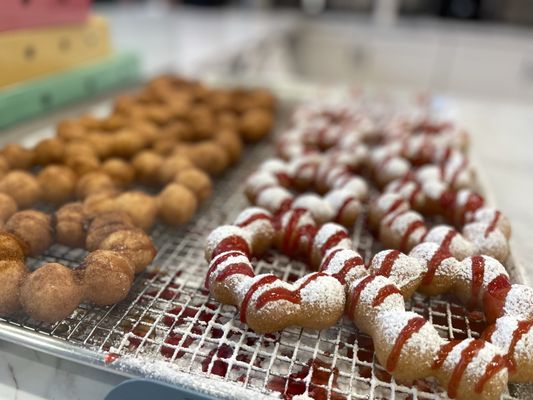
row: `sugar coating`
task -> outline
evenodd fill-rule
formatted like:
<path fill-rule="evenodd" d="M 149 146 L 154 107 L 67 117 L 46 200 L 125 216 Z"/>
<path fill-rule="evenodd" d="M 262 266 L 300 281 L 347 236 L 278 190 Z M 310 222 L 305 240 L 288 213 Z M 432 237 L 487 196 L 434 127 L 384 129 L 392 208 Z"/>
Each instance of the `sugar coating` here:
<path fill-rule="evenodd" d="M 368 186 L 366 182 L 361 178 L 357 176 L 352 176 L 347 179 L 337 179 L 333 186 L 336 188 L 341 188 L 349 191 L 355 196 L 359 199 L 365 199 L 368 195 Z"/>
<path fill-rule="evenodd" d="M 436 201 L 440 199 L 442 195 L 447 189 L 447 185 L 443 181 L 437 180 L 431 181 L 430 180 L 422 182 L 422 191 L 427 197 L 429 199 Z"/>
<path fill-rule="evenodd" d="M 272 212 L 277 212 L 283 203 L 284 202 L 293 198 L 292 194 L 286 189 L 281 187 L 273 187 L 262 190 L 256 200 L 257 206 L 265 208 Z"/>
<path fill-rule="evenodd" d="M 422 215 L 417 212 L 413 211 L 408 211 L 403 213 L 396 218 L 394 220 L 391 226 L 391 228 L 397 232 L 402 233 L 406 231 L 411 224 L 416 221 L 424 221 Z M 425 230 L 424 226 L 416 229 L 414 233 L 422 228 Z"/>
<path fill-rule="evenodd" d="M 216 278 L 220 272 L 221 272 L 229 266 L 233 264 L 244 264 L 248 265 L 251 271 L 253 272 L 253 268 L 251 264 L 249 259 L 242 253 L 238 255 L 230 256 L 226 259 L 218 264 L 214 271 L 212 271 L 210 278 L 211 280 Z M 216 263 L 218 259 L 227 254 L 226 252 L 220 254 L 213 258 L 210 264 L 210 267 Z"/>
<path fill-rule="evenodd" d="M 462 232 L 465 238 L 471 242 L 475 247 L 477 253 L 494 255 L 497 254 L 503 254 L 506 258 L 508 251 L 508 243 L 506 238 L 499 229 L 491 230 L 486 237 L 487 228 L 490 226 L 486 223 L 480 222 L 474 222 L 464 226 Z"/>
<path fill-rule="evenodd" d="M 333 189 L 325 195 L 324 200 L 330 204 L 336 214 L 348 200 L 351 200 L 358 203 L 357 199 L 353 195 L 350 190 L 342 189 Z"/>
<path fill-rule="evenodd" d="M 331 220 L 335 215 L 334 211 L 328 202 L 327 202 L 320 196 L 314 193 L 307 193 L 297 197 L 293 203 L 292 207 L 296 209 L 297 208 L 302 208 L 307 210 L 313 215 L 314 219 L 318 222 L 323 222 Z"/>
<path fill-rule="evenodd" d="M 328 310 L 339 305 L 344 302 L 345 297 L 344 292 L 344 288 L 338 280 L 332 277 L 323 275 L 316 278 L 316 279 L 308 283 L 305 287 L 300 290 L 300 294 L 302 303 L 312 304 L 326 310 Z M 306 279 L 315 274 L 310 274 L 305 276 L 294 283 L 294 287 L 299 287 Z"/>
<path fill-rule="evenodd" d="M 339 232 L 344 232 L 347 236 L 348 231 L 340 225 L 335 223 L 326 223 L 319 229 L 314 239 L 313 246 L 318 250 L 320 250 L 330 237 L 334 235 Z M 351 242 L 348 238 L 340 241 L 336 246 L 345 248 L 350 249 L 352 248 Z"/>
<path fill-rule="evenodd" d="M 416 258 L 408 256 L 402 253 L 400 253 L 394 260 L 390 273 L 389 278 L 401 289 L 416 281 L 425 273 L 425 269 Z M 369 267 L 369 273 L 377 273 L 381 267 L 385 259 L 393 250 L 383 250 L 374 256 Z"/>
<path fill-rule="evenodd" d="M 440 169 L 437 166 L 433 165 L 426 165 L 417 169 L 416 174 L 416 176 L 417 180 L 421 182 L 440 181 L 441 179 Z"/>
<path fill-rule="evenodd" d="M 508 274 L 504 267 L 500 262 L 493 258 L 488 256 L 481 256 L 484 260 L 483 281 L 481 286 L 482 290 L 480 290 L 479 296 L 482 298 L 483 293 L 487 290 L 489 284 L 497 277 L 501 275 L 508 277 Z M 457 271 L 457 277 L 461 279 L 466 282 L 472 282 L 472 257 L 468 257 L 461 262 Z"/>
<path fill-rule="evenodd" d="M 460 260 L 465 258 L 474 254 L 475 249 L 472 243 L 464 238 L 463 236 L 452 227 L 448 225 L 438 225 L 430 229 L 424 239 L 425 242 L 433 242 L 440 245 L 450 232 L 453 231 L 454 235 L 449 244 L 449 249 L 453 256 Z"/>
<path fill-rule="evenodd" d="M 383 276 L 378 275 L 368 282 L 368 283 L 360 293 L 359 299 L 357 307 L 367 308 L 371 308 L 374 301 L 379 292 L 383 287 L 394 284 L 393 280 Z M 404 310 L 405 306 L 402 294 L 396 293 L 386 297 L 390 300 L 382 303 L 376 308 L 380 310 Z M 360 282 L 363 278 L 355 282 Z M 354 284 L 353 288 L 356 288 Z"/>
<path fill-rule="evenodd" d="M 457 192 L 456 200 L 455 198 L 455 200 L 457 205 L 461 207 L 463 207 L 466 203 L 473 192 L 471 190 L 467 189 L 462 189 Z"/>
<path fill-rule="evenodd" d="M 279 181 L 275 176 L 269 172 L 263 171 L 257 171 L 248 178 L 246 182 L 246 187 L 250 190 L 255 194 L 259 189 L 264 188 L 268 186 L 279 186 Z"/>
<path fill-rule="evenodd" d="M 504 353 L 508 353 L 510 345 L 512 341 L 515 330 L 518 328 L 518 321 L 515 317 L 509 316 L 502 316 L 496 320 L 495 325 L 495 329 L 490 338 L 490 342 L 501 349 Z M 519 342 L 522 342 L 526 337 L 522 337 Z M 516 346 L 520 345 L 517 342 Z"/>
<path fill-rule="evenodd" d="M 345 176 L 349 176 L 349 170 L 344 166 L 338 165 L 335 167 L 330 169 L 326 174 L 324 180 L 324 182 L 328 188 L 330 188 L 334 186 L 334 182 L 339 179 Z M 335 164 L 339 161 L 335 160 Z"/>
<path fill-rule="evenodd" d="M 295 214 L 296 210 L 289 210 L 288 212 L 284 213 L 281 219 L 281 226 L 283 230 L 287 229 L 289 222 L 293 220 L 295 230 L 304 226 L 313 225 L 314 227 L 315 222 L 310 212 L 305 211 L 300 214 L 296 220 L 293 219 L 293 215 Z"/>
<path fill-rule="evenodd" d="M 428 268 L 428 265 L 431 260 L 440 247 L 438 244 L 431 242 L 424 242 L 417 245 L 410 251 L 409 256 L 417 259 L 425 272 Z M 443 260 L 437 267 L 435 274 L 435 278 L 446 277 L 452 280 L 456 278 L 459 267 L 459 261 L 452 257 L 450 257 Z"/>
<path fill-rule="evenodd" d="M 406 211 L 410 208 L 408 204 L 402 196 L 396 193 L 385 193 L 378 197 L 376 204 L 378 209 L 384 213 L 388 212 L 395 203 L 399 200 L 404 200 L 404 204 L 396 208 L 395 212 L 401 212 Z"/>
<path fill-rule="evenodd" d="M 244 229 L 234 225 L 224 225 L 216 228 L 209 234 L 206 240 L 206 248 L 208 249 L 208 253 L 211 254 L 221 241 L 229 237 L 236 236 L 243 238 L 248 245 L 251 250 L 251 238 L 249 233 Z"/>
<path fill-rule="evenodd" d="M 410 163 L 406 160 L 402 158 L 398 157 L 393 157 L 388 160 L 385 163 L 382 167 L 380 174 L 387 176 L 400 177 L 408 173 L 411 167 Z"/>
<path fill-rule="evenodd" d="M 484 374 L 487 366 L 497 354 L 501 354 L 501 351 L 495 346 L 488 342 L 484 342 L 484 346 L 477 352 L 470 363 L 469 362 L 462 376 L 461 382 L 467 380 L 476 383 Z M 470 339 L 465 339 L 456 345 L 447 356 L 441 368 L 446 371 L 452 372 L 457 364 L 460 362 L 463 350 L 470 345 L 470 343 L 476 339 L 468 338 Z M 505 374 L 505 380 L 507 377 L 507 369 L 503 369 L 495 375 Z"/>
<path fill-rule="evenodd" d="M 323 261 L 319 269 L 330 274 L 335 274 L 341 271 L 347 261 L 354 259 L 362 259 L 360 255 L 357 251 L 350 249 L 346 249 L 335 247 L 326 251 L 324 256 Z M 326 266 L 325 264 L 325 259 L 330 259 Z M 333 252 L 334 253 L 333 257 L 329 258 L 330 256 Z M 362 262 L 361 268 L 364 269 L 364 265 Z"/>
<path fill-rule="evenodd" d="M 265 215 L 269 218 L 271 219 L 272 218 L 272 214 L 267 210 L 263 208 L 257 207 L 247 207 L 247 208 L 240 212 L 236 218 L 234 222 L 235 226 L 243 223 L 248 220 L 252 217 L 259 214 L 260 215 Z"/>
<path fill-rule="evenodd" d="M 265 161 L 261 164 L 259 168 L 260 170 L 269 172 L 274 173 L 288 173 L 289 169 L 287 163 L 280 159 L 274 158 Z"/>
<path fill-rule="evenodd" d="M 509 291 L 505 300 L 504 309 L 504 314 L 510 316 L 520 319 L 529 320 L 533 319 L 533 310 L 531 306 L 533 303 L 533 288 L 523 285 L 514 284 Z"/>

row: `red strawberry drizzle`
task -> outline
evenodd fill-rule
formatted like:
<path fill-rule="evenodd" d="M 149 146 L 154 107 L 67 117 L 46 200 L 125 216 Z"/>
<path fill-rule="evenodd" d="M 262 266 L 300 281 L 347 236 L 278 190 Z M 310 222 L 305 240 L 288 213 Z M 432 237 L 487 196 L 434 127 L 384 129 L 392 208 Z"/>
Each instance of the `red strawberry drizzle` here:
<path fill-rule="evenodd" d="M 494 216 L 490 223 L 487 227 L 484 234 L 484 237 L 487 238 L 491 232 L 492 233 L 495 230 L 499 219 L 501 215 L 501 212 L 498 210 L 496 210 L 494 214 Z"/>
<path fill-rule="evenodd" d="M 505 275 L 499 275 L 488 284 L 487 290 L 484 294 L 483 301 L 485 316 L 488 323 L 493 323 L 496 319 L 502 315 L 507 295 L 511 288 L 511 284 Z"/>

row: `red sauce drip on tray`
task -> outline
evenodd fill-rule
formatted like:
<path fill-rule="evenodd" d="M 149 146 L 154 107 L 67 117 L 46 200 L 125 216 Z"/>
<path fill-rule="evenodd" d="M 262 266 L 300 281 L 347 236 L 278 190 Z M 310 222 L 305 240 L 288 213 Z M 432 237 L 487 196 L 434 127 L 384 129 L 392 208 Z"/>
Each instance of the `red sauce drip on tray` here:
<path fill-rule="evenodd" d="M 451 398 L 455 398 L 457 395 L 457 389 L 465 370 L 481 348 L 483 348 L 486 342 L 480 339 L 476 339 L 471 341 L 462 351 L 459 361 L 455 366 L 448 384 L 448 396 Z"/>
<path fill-rule="evenodd" d="M 499 275 L 489 283 L 487 290 L 484 294 L 483 301 L 485 316 L 488 323 L 493 323 L 496 319 L 502 315 L 507 295 L 511 288 L 511 284 L 505 275 Z"/>
<path fill-rule="evenodd" d="M 507 361 L 505 357 L 499 354 L 496 354 L 487 366 L 483 374 L 475 385 L 474 390 L 476 393 L 481 394 L 483 390 L 485 383 L 491 379 L 495 375 L 500 371 L 506 367 L 507 367 Z"/>
<path fill-rule="evenodd" d="M 120 358 L 120 355 L 116 353 L 106 353 L 106 355 L 104 357 L 104 362 L 105 364 L 109 364 L 115 361 L 119 358 Z"/>
<path fill-rule="evenodd" d="M 324 276 L 327 274 L 319 273 L 315 273 L 307 278 L 301 285 L 299 288 L 293 291 L 284 287 L 276 287 L 269 290 L 263 293 L 257 298 L 256 303 L 256 309 L 258 310 L 262 308 L 270 302 L 274 301 L 285 300 L 290 302 L 294 304 L 299 304 L 301 301 L 301 290 L 309 284 L 320 276 Z"/>
<path fill-rule="evenodd" d="M 353 319 L 354 312 L 356 308 L 359 301 L 360 296 L 362 292 L 370 282 L 377 277 L 374 275 L 369 275 L 360 281 L 357 285 L 353 290 L 350 296 L 350 300 L 348 310 L 348 316 Z"/>
<path fill-rule="evenodd" d="M 378 292 L 372 304 L 373 307 L 376 307 L 383 303 L 385 299 L 389 296 L 393 294 L 399 294 L 401 293 L 399 289 L 393 284 L 388 284 L 390 285 L 383 286 Z"/>
<path fill-rule="evenodd" d="M 425 325 L 426 321 L 423 317 L 415 317 L 410 320 L 400 332 L 389 355 L 387 359 L 386 366 L 386 370 L 390 372 L 394 371 L 397 365 L 403 346 L 412 335 L 417 332 Z"/>
<path fill-rule="evenodd" d="M 513 333 L 512 339 L 508 350 L 507 357 L 509 369 L 512 372 L 516 371 L 516 363 L 514 355 L 515 349 L 517 344 L 520 340 L 524 334 L 525 334 L 530 330 L 533 325 L 533 321 L 519 321 L 517 327 Z"/>
<path fill-rule="evenodd" d="M 248 290 L 241 304 L 240 314 L 240 318 L 241 322 L 246 323 L 246 315 L 250 300 L 255 292 L 262 286 L 272 283 L 278 279 L 275 275 L 267 275 L 252 284 Z"/>
<path fill-rule="evenodd" d="M 400 251 L 396 250 L 391 250 L 384 258 L 382 264 L 378 271 L 377 270 L 376 275 L 381 275 L 387 277 L 389 277 L 391 272 L 394 265 L 394 264 L 400 255 Z"/>
<path fill-rule="evenodd" d="M 233 349 L 229 345 L 225 344 L 221 344 L 221 346 L 216 349 L 211 350 L 207 356 L 202 362 L 202 372 L 208 372 L 209 368 L 212 365 L 210 373 L 225 377 L 228 370 L 228 363 L 223 360 L 230 358 L 233 354 Z"/>
<path fill-rule="evenodd" d="M 475 256 L 471 258 L 471 271 L 472 275 L 471 292 L 470 308 L 475 307 L 478 303 L 479 299 L 479 295 L 483 282 L 485 262 L 483 256 Z"/>

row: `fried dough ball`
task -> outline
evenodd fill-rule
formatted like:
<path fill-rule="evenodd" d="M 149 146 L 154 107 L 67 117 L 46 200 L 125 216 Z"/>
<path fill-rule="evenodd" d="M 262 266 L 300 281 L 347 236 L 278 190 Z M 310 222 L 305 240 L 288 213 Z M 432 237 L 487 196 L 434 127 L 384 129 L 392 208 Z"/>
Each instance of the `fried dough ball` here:
<path fill-rule="evenodd" d="M 113 154 L 117 156 L 125 158 L 129 158 L 140 151 L 144 148 L 146 144 L 144 138 L 140 135 L 131 130 L 122 130 L 111 136 L 112 140 Z"/>
<path fill-rule="evenodd" d="M 76 174 L 80 176 L 97 170 L 100 168 L 100 163 L 99 159 L 95 156 L 90 154 L 77 154 L 79 155 L 70 156 L 66 158 L 65 164 L 73 170 Z"/>
<path fill-rule="evenodd" d="M 107 131 L 114 131 L 123 128 L 128 125 L 128 120 L 123 115 L 117 114 L 112 114 L 104 118 L 100 121 L 99 127 L 104 130 Z"/>
<path fill-rule="evenodd" d="M 34 150 L 34 163 L 40 165 L 46 165 L 54 163 L 59 163 L 63 162 L 64 155 L 65 151 L 65 143 L 61 139 L 55 138 L 48 138 L 40 141 L 36 146 Z"/>
<path fill-rule="evenodd" d="M 0 264 L 0 316 L 6 316 L 11 314 L 21 308 L 20 300 L 20 286 L 29 273 L 23 261 L 19 260 L 7 260 L 1 259 Z"/>
<path fill-rule="evenodd" d="M 259 89 L 254 89 L 250 91 L 248 97 L 249 97 L 248 104 L 253 105 L 253 107 L 262 108 L 269 110 L 274 110 L 276 106 L 276 99 L 274 95 L 269 90 L 263 89 L 257 88 Z"/>
<path fill-rule="evenodd" d="M 79 124 L 88 130 L 93 130 L 98 129 L 101 127 L 102 121 L 101 119 L 97 117 L 90 114 L 85 114 L 78 119 L 78 124 Z"/>
<path fill-rule="evenodd" d="M 151 184 L 153 185 L 158 183 L 158 175 L 164 161 L 160 155 L 153 151 L 146 150 L 140 152 L 133 158 L 132 163 L 135 170 L 137 179 L 141 182 L 145 184 Z"/>
<path fill-rule="evenodd" d="M 104 192 L 91 195 L 86 198 L 83 203 L 84 209 L 88 216 L 93 216 L 100 213 L 108 212 L 113 211 L 117 209 L 116 202 L 115 203 L 116 194 L 108 192 Z"/>
<path fill-rule="evenodd" d="M 145 232 L 140 229 L 133 229 L 131 230 L 122 230 L 111 233 L 106 239 L 101 242 L 99 248 L 103 250 L 111 250 L 118 253 L 130 261 L 135 268 L 135 273 L 141 272 L 154 258 L 156 254 L 156 250 L 150 238 Z"/>
<path fill-rule="evenodd" d="M 207 141 L 191 145 L 189 148 L 187 154 L 194 165 L 212 175 L 217 175 L 224 171 L 227 167 L 229 163 L 229 158 L 224 149 L 219 145 L 211 141 Z"/>
<path fill-rule="evenodd" d="M 88 255 L 84 260 L 80 270 L 83 281 L 85 292 L 85 298 L 98 305 L 109 305 L 114 304 L 123 300 L 127 297 L 133 281 L 134 273 L 134 266 L 130 261 L 116 252 L 105 250 L 96 250 Z"/>
<path fill-rule="evenodd" d="M 169 156 L 173 151 L 176 145 L 176 141 L 170 138 L 161 138 L 154 141 L 154 142 L 152 146 L 152 150 L 158 154 L 162 156 Z"/>
<path fill-rule="evenodd" d="M 97 158 L 96 152 L 92 145 L 86 140 L 75 140 L 65 144 L 64 155 L 64 160 L 77 157 L 79 155 L 85 156 L 89 156 L 93 158 Z"/>
<path fill-rule="evenodd" d="M 113 139 L 114 135 L 99 132 L 95 132 L 90 134 L 86 138 L 87 142 L 91 145 L 98 158 L 103 159 L 108 157 L 112 155 L 114 151 L 114 143 Z"/>
<path fill-rule="evenodd" d="M 84 199 L 92 195 L 102 193 L 116 193 L 116 188 L 114 183 L 110 176 L 103 172 L 95 171 L 86 174 L 80 177 L 76 184 L 76 196 L 80 199 Z"/>
<path fill-rule="evenodd" d="M 122 211 L 112 211 L 105 213 L 96 215 L 90 224 L 87 230 L 86 243 L 86 249 L 90 251 L 97 249 L 102 241 L 115 231 L 132 229 L 134 226 L 132 219 L 128 214 Z"/>
<path fill-rule="evenodd" d="M 241 157 L 243 145 L 240 135 L 236 131 L 229 129 L 224 129 L 219 131 L 215 137 L 215 142 L 217 143 L 225 150 L 229 160 L 230 164 L 234 164 L 238 162 Z"/>
<path fill-rule="evenodd" d="M 46 263 L 26 278 L 23 283 L 20 290 L 20 298 L 23 309 L 31 318 L 45 322 L 52 323 L 63 319 L 70 315 L 77 307 L 82 299 L 83 291 L 81 286 L 72 270 L 58 263 Z"/>
<path fill-rule="evenodd" d="M 125 192 L 115 198 L 115 210 L 122 210 L 128 213 L 131 217 L 135 225 L 136 226 L 146 230 L 150 229 L 154 222 L 157 212 L 157 204 L 155 199 L 149 195 L 145 193 L 137 191 L 128 191 L 130 192 Z"/>
<path fill-rule="evenodd" d="M 202 140 L 209 139 L 213 136 L 215 128 L 215 120 L 213 114 L 209 108 L 205 106 L 196 106 L 192 108 L 189 114 L 189 121 L 191 125 L 192 129 L 195 134 L 195 140 Z"/>
<path fill-rule="evenodd" d="M 192 168 L 178 173 L 175 179 L 175 182 L 186 187 L 188 189 L 194 194 L 198 201 L 203 201 L 210 197 L 212 193 L 212 182 L 209 176 L 204 172 L 198 169 Z"/>
<path fill-rule="evenodd" d="M 37 179 L 40 185 L 42 200 L 55 204 L 61 204 L 66 202 L 73 198 L 74 192 L 74 188 L 76 184 L 76 175 L 71 168 L 61 165 L 49 165 L 42 169 L 37 176 Z"/>
<path fill-rule="evenodd" d="M 18 209 L 17 205 L 14 199 L 10 196 L 4 193 L 0 193 L 0 226 L 3 226 L 5 223 Z"/>
<path fill-rule="evenodd" d="M 236 113 L 231 111 L 225 111 L 217 114 L 216 119 L 216 123 L 218 128 L 224 129 L 228 129 L 236 132 L 239 128 L 239 119 Z"/>
<path fill-rule="evenodd" d="M 16 213 L 8 220 L 5 226 L 6 231 L 11 233 L 19 239 L 25 247 L 25 252 L 29 255 L 36 255 L 40 254 L 50 247 L 53 243 L 51 220 L 50 216 L 39 211 L 33 210 L 24 210 Z"/>
<path fill-rule="evenodd" d="M 110 176 L 113 181 L 120 187 L 125 187 L 129 185 L 133 180 L 135 175 L 135 170 L 130 164 L 119 158 L 111 158 L 102 163 L 102 169 L 106 174 Z"/>
<path fill-rule="evenodd" d="M 0 231 L 0 260 L 15 260 L 24 261 L 26 256 L 25 249 L 26 249 L 24 245 L 19 238 L 12 234 L 8 232 L 4 231 Z"/>
<path fill-rule="evenodd" d="M 33 164 L 34 154 L 33 150 L 28 149 L 16 143 L 12 143 L 5 145 L 1 153 L 7 161 L 11 169 L 26 169 L 30 168 Z"/>
<path fill-rule="evenodd" d="M 67 142 L 72 140 L 81 139 L 85 136 L 87 132 L 85 127 L 77 121 L 69 120 L 62 120 L 57 126 L 57 137 Z"/>
<path fill-rule="evenodd" d="M 6 157 L 2 155 L 0 155 L 0 177 L 4 176 L 10 169 L 10 167 L 8 161 Z"/>
<path fill-rule="evenodd" d="M 247 142 L 257 142 L 267 135 L 272 130 L 274 123 L 274 119 L 271 113 L 262 109 L 252 109 L 247 111 L 241 116 L 240 125 L 240 132 L 243 138 Z"/>
<path fill-rule="evenodd" d="M 7 194 L 13 198 L 17 204 L 19 208 L 27 208 L 39 200 L 41 195 L 41 189 L 38 180 L 32 175 L 23 171 L 15 170 L 7 173 L 0 181 L 0 192 Z"/>
<path fill-rule="evenodd" d="M 84 228 L 86 216 L 83 205 L 80 203 L 68 203 L 55 212 L 55 231 L 56 241 L 61 244 L 71 247 L 75 247 L 80 248 L 84 246 L 85 242 L 85 230 Z"/>
<path fill-rule="evenodd" d="M 181 155 L 174 155 L 164 159 L 164 160 L 159 171 L 159 183 L 164 184 L 171 182 L 175 178 L 177 174 L 186 170 L 193 168 L 192 162 L 187 158 Z"/>
<path fill-rule="evenodd" d="M 188 222 L 192 217 L 196 211 L 197 207 L 197 201 L 192 191 L 180 184 L 172 183 L 167 185 L 159 195 L 159 217 L 166 223 L 170 225 L 179 225 Z"/>
<path fill-rule="evenodd" d="M 159 134 L 159 128 L 154 123 L 144 120 L 136 121 L 131 125 L 135 132 L 142 137 L 147 145 L 151 144 L 158 138 Z"/>

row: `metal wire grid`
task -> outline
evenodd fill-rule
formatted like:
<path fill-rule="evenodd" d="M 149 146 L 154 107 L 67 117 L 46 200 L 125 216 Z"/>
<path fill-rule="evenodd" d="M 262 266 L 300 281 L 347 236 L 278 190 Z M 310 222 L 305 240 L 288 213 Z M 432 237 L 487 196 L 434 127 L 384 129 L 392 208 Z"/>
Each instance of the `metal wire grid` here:
<path fill-rule="evenodd" d="M 127 300 L 106 309 L 83 304 L 68 318 L 51 326 L 33 321 L 21 315 L 8 319 L 0 319 L 0 325 L 11 324 L 19 327 L 21 334 L 30 331 L 92 351 L 96 362 L 103 360 L 110 368 L 121 369 L 131 361 L 136 375 L 150 375 L 155 367 L 154 361 L 158 361 L 157 367 L 231 382 L 241 387 L 265 394 L 281 395 L 285 398 L 304 394 L 316 399 L 434 399 L 444 397 L 443 392 L 433 382 L 419 381 L 411 386 L 400 385 L 376 362 L 371 338 L 359 332 L 347 318 L 328 330 L 318 331 L 289 328 L 276 334 L 257 335 L 240 322 L 235 307 L 217 304 L 203 287 L 207 265 L 203 257 L 204 237 L 215 227 L 231 221 L 247 204 L 242 193 L 242 183 L 260 159 L 268 157 L 271 146 L 262 145 L 250 151 L 246 162 L 219 181 L 213 198 L 187 227 L 177 230 L 158 224 L 151 235 L 160 252 L 151 267 L 137 278 Z M 431 321 L 444 338 L 478 337 L 484 326 L 482 314 L 469 313 L 460 305 L 447 298 L 431 298 L 415 295 L 407 307 Z M 304 265 L 277 254 L 271 254 L 255 263 L 256 273 L 272 272 L 288 281 L 294 281 L 308 272 Z M 59 262 L 75 267 L 86 253 L 84 250 L 55 245 L 41 257 L 29 260 L 30 269 L 44 262 Z M 352 239 L 367 262 L 379 247 L 365 228 L 363 216 L 357 222 Z M 172 374 L 166 374 L 164 379 L 172 381 Z"/>

